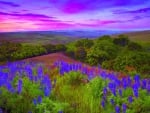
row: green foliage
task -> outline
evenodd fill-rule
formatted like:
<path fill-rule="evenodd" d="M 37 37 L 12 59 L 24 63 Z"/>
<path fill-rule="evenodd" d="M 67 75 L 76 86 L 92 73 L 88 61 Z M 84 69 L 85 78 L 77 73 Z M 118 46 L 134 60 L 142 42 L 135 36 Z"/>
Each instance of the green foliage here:
<path fill-rule="evenodd" d="M 100 77 L 97 77 L 93 79 L 89 82 L 85 82 L 86 78 L 87 80 L 86 76 L 81 74 L 82 73 L 76 72 L 69 72 L 71 73 L 66 73 L 66 74 L 62 76 L 57 79 L 56 86 L 53 91 L 53 95 L 60 101 L 65 102 L 69 104 L 68 108 L 64 109 L 64 112 L 67 113 L 88 113 L 86 112 L 93 113 L 101 113 L 100 100 L 101 100 L 103 87 L 107 84 L 107 81 L 102 80 Z"/>
<path fill-rule="evenodd" d="M 120 71 L 124 70 L 125 72 L 126 66 L 130 66 L 135 68 L 137 71 L 137 72 L 144 73 L 149 73 L 150 67 L 150 53 L 144 52 L 133 52 L 132 51 L 125 53 L 121 54 L 115 59 L 114 68 L 115 70 Z"/>
<path fill-rule="evenodd" d="M 1 101 L 0 106 L 11 113 L 26 113 L 33 110 L 34 112 L 34 105 L 32 103 L 33 98 L 35 98 L 39 96 L 39 95 L 43 95 L 42 91 L 39 89 L 39 85 L 41 84 L 33 83 L 26 77 L 24 77 L 22 81 L 23 81 L 23 86 L 22 93 L 20 94 L 14 93 L 10 93 L 6 88 L 2 87 L 0 89 L 2 93 L 0 95 L 0 99 Z M 14 81 L 14 85 L 16 85 L 18 81 L 17 82 L 17 77 Z"/>
<path fill-rule="evenodd" d="M 125 46 L 128 45 L 129 41 L 128 36 L 124 35 L 119 35 L 118 38 L 116 38 L 113 40 L 114 44 L 121 46 Z"/>
<path fill-rule="evenodd" d="M 114 62 L 114 60 L 108 60 L 103 62 L 102 63 L 102 68 L 107 69 L 113 70 Z"/>
<path fill-rule="evenodd" d="M 1 43 L 0 46 L 0 62 L 3 61 L 9 61 L 13 60 L 11 56 L 15 53 L 13 52 L 15 52 L 19 50 L 20 50 L 21 46 L 21 44 L 15 43 L 5 41 Z"/>
<path fill-rule="evenodd" d="M 101 40 L 97 42 L 91 49 L 87 54 L 87 58 L 89 63 L 92 65 L 102 64 L 103 61 L 104 63 L 104 61 L 112 59 L 116 57 L 117 55 L 118 50 L 117 46 L 116 46 L 111 42 L 107 40 Z"/>
<path fill-rule="evenodd" d="M 46 53 L 46 49 L 39 45 L 29 45 L 25 44 L 27 45 L 22 45 L 21 49 L 12 54 L 13 59 L 22 59 L 30 57 L 32 57 L 44 54 Z"/>
<path fill-rule="evenodd" d="M 142 50 L 142 46 L 139 44 L 135 42 L 130 42 L 127 47 L 128 49 L 132 51 L 137 50 L 138 51 Z"/>
<path fill-rule="evenodd" d="M 81 61 L 85 61 L 87 53 L 85 49 L 86 48 L 81 47 L 77 47 L 76 51 L 75 52 L 75 58 L 79 59 Z"/>
<path fill-rule="evenodd" d="M 62 44 L 57 44 L 56 46 L 55 44 L 56 51 L 65 51 L 66 50 L 66 46 Z"/>
<path fill-rule="evenodd" d="M 66 103 L 57 102 L 53 101 L 48 97 L 46 99 L 45 97 L 42 101 L 42 103 L 37 105 L 35 109 L 35 113 L 44 113 L 42 112 L 47 113 L 58 113 L 60 111 L 64 111 L 66 107 L 70 106 Z"/>
<path fill-rule="evenodd" d="M 75 42 L 75 44 L 76 47 L 82 47 L 87 48 L 87 49 L 92 47 L 94 43 L 93 44 L 93 40 L 86 39 L 82 39 Z"/>
<path fill-rule="evenodd" d="M 112 41 L 113 40 L 109 35 L 105 35 L 101 37 L 96 40 L 105 40 Z"/>
<path fill-rule="evenodd" d="M 108 81 L 104 81 L 103 79 L 99 77 L 95 77 L 95 78 L 91 80 L 87 86 L 89 90 L 90 95 L 96 100 L 97 99 L 101 100 L 100 99 L 102 98 L 103 94 L 102 92 L 104 87 L 107 85 Z"/>
<path fill-rule="evenodd" d="M 83 80 L 87 78 L 84 74 L 83 76 L 80 72 L 70 72 L 68 73 L 67 73 L 63 76 L 65 77 L 62 77 L 64 83 L 65 81 L 65 84 L 68 84 L 72 86 L 77 86 L 83 84 Z"/>
<path fill-rule="evenodd" d="M 55 45 L 49 44 L 47 44 L 42 46 L 46 49 L 47 53 L 51 53 L 56 51 Z"/>

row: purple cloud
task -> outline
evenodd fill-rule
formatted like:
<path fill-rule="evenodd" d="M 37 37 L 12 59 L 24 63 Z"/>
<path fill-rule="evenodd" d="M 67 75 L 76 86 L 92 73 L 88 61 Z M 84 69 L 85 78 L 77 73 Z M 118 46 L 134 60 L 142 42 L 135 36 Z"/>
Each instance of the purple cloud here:
<path fill-rule="evenodd" d="M 24 17 L 29 18 L 27 17 L 35 19 L 36 18 L 44 18 L 48 19 L 53 18 L 55 17 L 46 16 L 48 15 L 38 14 L 28 13 L 24 14 L 14 13 L 10 13 L 0 12 L 0 15 L 9 16 L 10 16 L 22 17 L 23 18 Z"/>
<path fill-rule="evenodd" d="M 12 2 L 10 2 L 0 1 L 0 4 L 10 6 L 14 7 L 18 7 L 21 6 Z"/>
<path fill-rule="evenodd" d="M 89 11 L 94 10 L 98 10 L 107 8 L 111 8 L 119 6 L 131 6 L 135 5 L 134 6 L 142 4 L 147 3 L 150 1 L 148 0 L 108 0 L 110 1 L 104 0 L 66 0 L 68 1 L 64 0 L 52 0 L 52 1 L 50 0 L 51 3 L 55 5 L 58 9 L 65 13 L 72 14 L 73 14 Z"/>
<path fill-rule="evenodd" d="M 141 13 L 145 13 L 150 12 L 150 7 L 146 8 L 143 8 L 135 10 L 119 10 L 112 12 L 115 14 L 123 14 L 127 13 L 130 14 Z"/>

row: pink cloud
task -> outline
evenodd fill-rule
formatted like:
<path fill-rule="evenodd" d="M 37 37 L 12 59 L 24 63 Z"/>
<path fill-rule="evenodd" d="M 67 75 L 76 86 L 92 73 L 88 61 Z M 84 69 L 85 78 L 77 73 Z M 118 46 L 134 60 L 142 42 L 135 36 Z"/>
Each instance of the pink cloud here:
<path fill-rule="evenodd" d="M 86 9 L 86 5 L 85 5 L 81 3 L 76 1 L 71 1 L 73 2 L 68 1 L 63 7 L 62 10 L 63 12 L 71 14 L 76 13 L 82 12 L 81 11 Z"/>

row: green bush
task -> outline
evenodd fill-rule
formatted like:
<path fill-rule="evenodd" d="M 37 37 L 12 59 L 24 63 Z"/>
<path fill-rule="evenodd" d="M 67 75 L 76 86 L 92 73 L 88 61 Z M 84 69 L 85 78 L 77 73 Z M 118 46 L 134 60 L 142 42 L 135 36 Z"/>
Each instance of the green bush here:
<path fill-rule="evenodd" d="M 113 40 L 114 44 L 121 46 L 125 46 L 128 45 L 129 41 L 128 36 L 124 35 L 119 35 L 118 38 L 116 38 Z"/>
<path fill-rule="evenodd" d="M 75 52 L 75 58 L 81 61 L 85 61 L 86 59 L 87 52 L 86 51 L 83 47 L 77 47 L 76 51 Z"/>
<path fill-rule="evenodd" d="M 36 56 L 41 55 L 46 53 L 46 49 L 39 45 L 22 45 L 21 49 L 17 51 L 12 54 L 13 59 L 17 60 L 18 59 L 22 59 Z"/>
<path fill-rule="evenodd" d="M 43 45 L 43 46 L 46 50 L 47 53 L 51 53 L 56 51 L 56 49 L 55 45 L 49 44 L 45 44 L 47 45 Z"/>
<path fill-rule="evenodd" d="M 21 48 L 21 44 L 17 43 L 14 43 L 5 41 L 1 43 L 0 46 L 0 62 L 5 61 L 9 61 L 13 60 L 12 55 L 13 54 L 17 51 L 19 51 Z"/>
<path fill-rule="evenodd" d="M 113 40 L 109 35 L 105 35 L 103 36 L 99 37 L 101 38 L 96 39 L 96 41 L 104 40 L 113 41 Z"/>
<path fill-rule="evenodd" d="M 131 52 L 127 51 L 129 52 L 121 54 L 115 59 L 114 68 L 115 70 L 120 71 L 125 71 L 127 65 L 128 66 L 133 67 L 135 68 L 137 72 L 141 73 L 145 73 L 144 72 L 148 74 L 150 74 L 149 72 L 150 68 L 150 53 L 145 52 L 141 52 L 137 51 L 136 52 L 130 51 Z"/>
<path fill-rule="evenodd" d="M 55 47 L 57 52 L 62 51 L 64 51 L 62 52 L 66 51 L 66 46 L 63 44 L 59 44 L 55 45 Z"/>
<path fill-rule="evenodd" d="M 89 52 L 88 50 L 87 57 L 88 63 L 90 63 L 92 65 L 103 64 L 101 63 L 107 60 L 114 59 L 117 55 L 118 51 L 118 47 L 111 42 L 107 40 L 101 40 L 97 42 L 90 50 Z"/>
<path fill-rule="evenodd" d="M 142 50 L 142 46 L 139 44 L 135 42 L 130 42 L 127 46 L 128 49 L 132 51 L 137 50 L 138 51 Z"/>
<path fill-rule="evenodd" d="M 93 40 L 85 39 L 79 39 L 81 40 L 78 40 L 75 42 L 75 46 L 78 47 L 82 47 L 87 48 L 87 49 L 92 47 L 94 43 L 93 44 Z"/>

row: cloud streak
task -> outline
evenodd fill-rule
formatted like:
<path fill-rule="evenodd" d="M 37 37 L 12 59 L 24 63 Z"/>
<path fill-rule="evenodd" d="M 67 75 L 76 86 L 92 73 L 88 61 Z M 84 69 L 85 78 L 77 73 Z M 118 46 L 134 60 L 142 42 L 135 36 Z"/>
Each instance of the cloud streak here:
<path fill-rule="evenodd" d="M 18 7 L 21 6 L 12 2 L 0 1 L 0 5 L 4 5 L 14 7 Z"/>
<path fill-rule="evenodd" d="M 50 0 L 51 3 L 55 4 L 56 7 L 61 11 L 68 14 L 73 14 L 80 13 L 93 10 L 100 10 L 100 9 L 102 10 L 107 8 L 111 8 L 123 6 L 130 6 L 139 5 L 144 3 L 148 3 L 150 1 L 148 0 L 108 0 L 110 1 L 106 0 L 52 0 L 52 1 Z"/>
<path fill-rule="evenodd" d="M 0 31 L 4 31 L 31 30 L 42 30 L 75 29 L 104 29 L 102 30 L 109 29 L 129 29 L 148 28 L 148 26 L 150 30 L 150 25 L 147 23 L 150 23 L 150 0 L 0 0 L 0 4 L 1 8 L 0 13 Z"/>
<path fill-rule="evenodd" d="M 120 10 L 114 11 L 114 14 L 126 14 L 124 13 L 128 14 L 132 14 L 145 13 L 150 13 L 150 7 L 146 7 L 148 8 L 142 8 L 135 10 Z"/>

